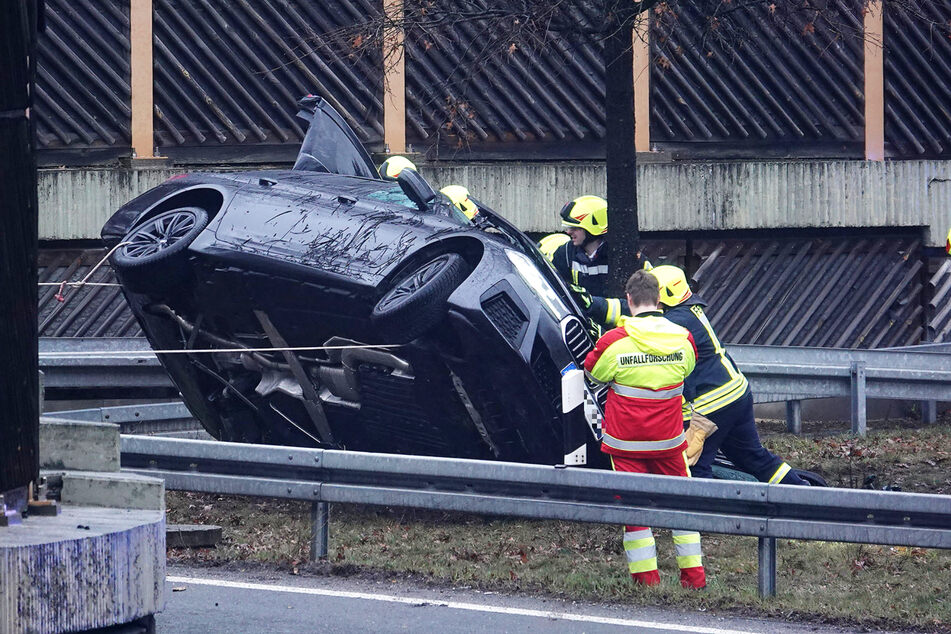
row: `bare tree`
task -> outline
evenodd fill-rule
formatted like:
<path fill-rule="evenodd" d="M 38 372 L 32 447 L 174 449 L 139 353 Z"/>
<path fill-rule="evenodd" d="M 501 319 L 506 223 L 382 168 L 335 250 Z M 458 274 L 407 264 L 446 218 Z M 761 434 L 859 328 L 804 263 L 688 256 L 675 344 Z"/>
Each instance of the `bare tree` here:
<path fill-rule="evenodd" d="M 949 37 L 949 18 L 941 0 L 384 0 L 384 12 L 366 3 L 366 19 L 339 31 L 322 35 L 320 46 L 332 46 L 351 56 L 371 51 L 382 56 L 384 69 L 397 61 L 406 49 L 390 45 L 396 40 L 425 50 L 439 45 L 453 35 L 469 44 L 462 54 L 442 61 L 454 72 L 472 78 L 518 53 L 541 52 L 556 44 L 594 44 L 600 48 L 605 71 L 605 157 L 612 246 L 611 285 L 619 295 L 625 281 L 637 264 L 639 237 L 634 130 L 633 58 L 632 43 L 640 22 L 652 18 L 655 31 L 662 33 L 674 30 L 681 15 L 687 11 L 703 17 L 704 29 L 681 36 L 676 44 L 663 40 L 658 46 L 661 64 L 675 56 L 679 47 L 693 47 L 712 55 L 756 45 L 775 45 L 750 42 L 749 20 L 764 20 L 775 25 L 779 32 L 807 39 L 819 29 L 834 40 L 864 39 L 863 16 L 869 10 L 896 11 L 930 25 L 936 37 Z M 465 96 L 456 94 L 447 85 L 441 93 L 442 104 L 431 98 L 428 105 L 444 115 L 438 130 L 454 132 L 460 144 L 473 137 L 473 111 Z M 398 5 L 399 11 L 385 10 Z"/>

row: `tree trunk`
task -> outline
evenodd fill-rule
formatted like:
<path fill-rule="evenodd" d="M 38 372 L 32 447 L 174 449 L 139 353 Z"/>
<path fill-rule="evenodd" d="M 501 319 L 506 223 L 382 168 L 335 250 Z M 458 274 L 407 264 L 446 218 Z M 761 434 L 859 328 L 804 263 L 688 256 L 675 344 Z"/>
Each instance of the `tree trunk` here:
<path fill-rule="evenodd" d="M 30 102 L 30 86 L 35 57 L 36 0 L 8 0 L 0 3 L 0 106 L 0 290 L 0 410 L 0 493 L 23 487 L 38 476 L 38 435 L 39 431 L 37 329 L 37 232 L 36 176 L 32 150 L 32 127 L 27 115 Z"/>
<path fill-rule="evenodd" d="M 637 209 L 636 156 L 634 122 L 633 59 L 633 17 L 608 14 L 603 50 L 605 73 L 606 155 L 606 192 L 609 214 L 609 241 L 611 246 L 610 273 L 608 288 L 610 295 L 622 297 L 625 282 L 637 267 L 637 255 L 639 251 L 639 231 Z"/>

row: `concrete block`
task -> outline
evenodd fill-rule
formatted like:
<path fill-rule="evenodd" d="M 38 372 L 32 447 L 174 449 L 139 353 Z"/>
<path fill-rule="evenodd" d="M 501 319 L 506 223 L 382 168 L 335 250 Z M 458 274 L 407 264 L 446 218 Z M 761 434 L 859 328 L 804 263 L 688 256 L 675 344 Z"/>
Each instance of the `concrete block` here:
<path fill-rule="evenodd" d="M 118 471 L 120 467 L 120 455 L 119 426 L 109 423 L 68 421 L 44 417 L 40 424 L 40 466 L 44 469 L 89 471 L 103 472 L 108 471 Z"/>
<path fill-rule="evenodd" d="M 21 526 L 0 529 L 0 632 L 7 634 L 84 631 L 141 621 L 165 608 L 165 514 L 160 511 L 133 511 L 120 509 L 65 507 L 58 517 L 27 517 Z"/>
<path fill-rule="evenodd" d="M 68 472 L 63 474 L 60 498 L 63 504 L 133 509 L 165 510 L 165 489 L 163 480 L 131 473 L 99 472 Z"/>
<path fill-rule="evenodd" d="M 222 528 L 214 525 L 168 525 L 166 531 L 166 543 L 169 548 L 183 548 L 214 547 L 222 540 Z"/>

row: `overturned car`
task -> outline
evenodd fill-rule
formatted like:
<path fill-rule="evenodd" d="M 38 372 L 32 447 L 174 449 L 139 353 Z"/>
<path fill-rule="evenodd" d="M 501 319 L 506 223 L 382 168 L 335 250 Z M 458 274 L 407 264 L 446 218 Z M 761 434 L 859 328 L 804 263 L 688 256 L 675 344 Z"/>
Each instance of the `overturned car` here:
<path fill-rule="evenodd" d="M 101 237 L 113 251 L 112 263 L 132 310 L 193 414 L 213 436 L 221 440 L 345 448 L 355 450 L 571 464 L 600 459 L 596 446 L 603 391 L 584 384 L 583 405 L 563 413 L 562 376 L 580 367 L 592 344 L 581 313 L 556 273 L 528 238 L 484 204 L 472 222 L 414 171 L 403 170 L 397 182 L 382 180 L 352 130 L 326 102 L 310 96 L 301 101 L 301 116 L 311 123 L 294 169 L 228 173 L 193 173 L 174 178 L 127 203 L 104 226 Z"/>

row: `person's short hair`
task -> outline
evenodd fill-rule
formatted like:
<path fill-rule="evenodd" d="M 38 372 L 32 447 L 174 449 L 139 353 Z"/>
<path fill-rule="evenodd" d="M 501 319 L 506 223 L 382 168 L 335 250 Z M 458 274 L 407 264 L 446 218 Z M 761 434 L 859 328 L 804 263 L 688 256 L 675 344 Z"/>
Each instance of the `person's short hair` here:
<path fill-rule="evenodd" d="M 659 302 L 659 284 L 657 278 L 649 272 L 644 270 L 636 270 L 628 280 L 625 286 L 625 291 L 632 305 L 637 306 L 656 306 Z"/>

